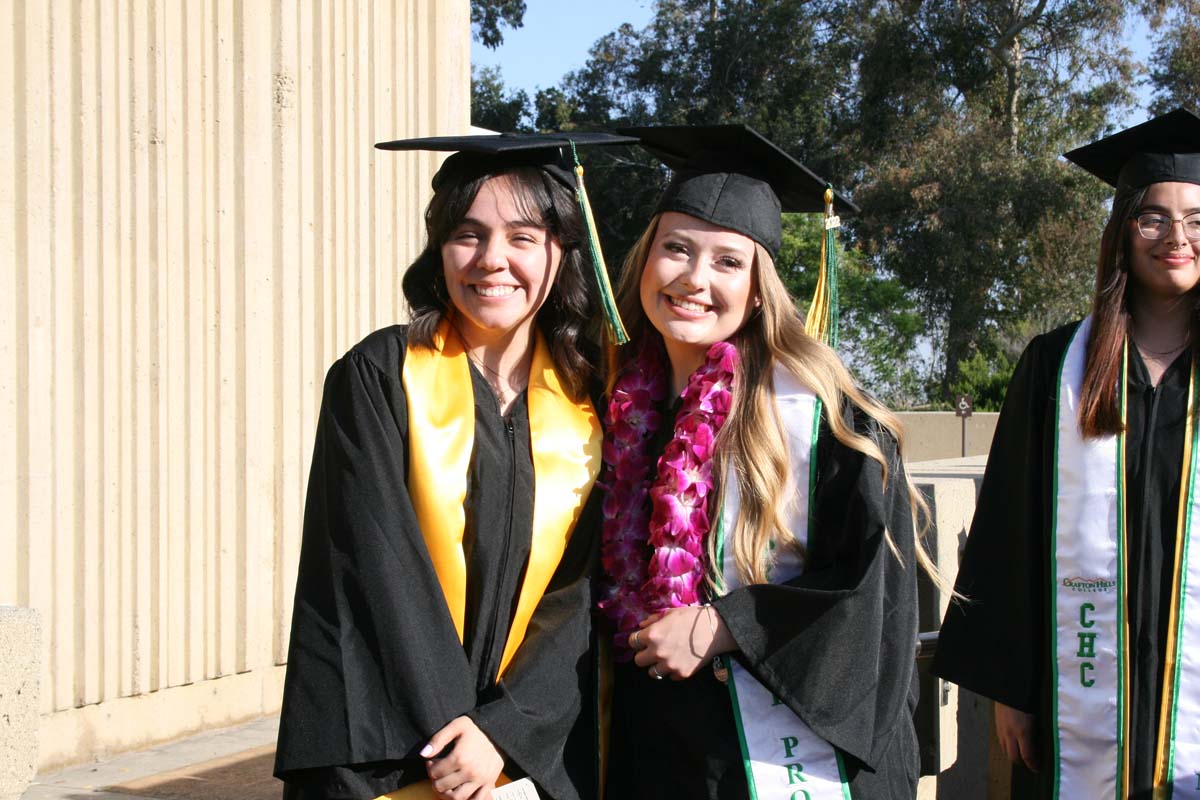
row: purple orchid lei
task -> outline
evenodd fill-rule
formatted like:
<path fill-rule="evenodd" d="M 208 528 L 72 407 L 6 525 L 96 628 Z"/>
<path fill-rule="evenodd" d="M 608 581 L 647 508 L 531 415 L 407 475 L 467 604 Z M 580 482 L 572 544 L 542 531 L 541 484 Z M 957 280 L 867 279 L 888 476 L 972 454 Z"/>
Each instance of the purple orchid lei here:
<path fill-rule="evenodd" d="M 656 480 L 648 448 L 663 419 L 657 410 L 667 393 L 665 352 L 658 336 L 643 337 L 638 354 L 619 374 L 608 404 L 606 433 L 603 445 L 605 497 L 603 507 L 601 559 L 607 578 L 599 608 L 616 624 L 615 655 L 621 661 L 633 658 L 627 639 L 644 617 L 667 608 L 697 605 L 705 572 L 705 539 L 711 527 L 709 506 L 714 490 L 713 466 L 714 441 L 729 413 L 738 354 L 733 345 L 720 341 L 709 347 L 704 362 L 689 378 L 675 423 L 674 436 L 658 460 Z"/>

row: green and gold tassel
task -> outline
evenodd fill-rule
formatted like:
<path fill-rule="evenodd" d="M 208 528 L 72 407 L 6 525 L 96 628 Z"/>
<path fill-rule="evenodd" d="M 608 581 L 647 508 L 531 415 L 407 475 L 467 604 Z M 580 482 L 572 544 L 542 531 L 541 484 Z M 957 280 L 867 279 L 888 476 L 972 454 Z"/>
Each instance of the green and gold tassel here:
<path fill-rule="evenodd" d="M 840 218 L 833 214 L 834 193 L 831 186 L 827 186 L 824 196 L 825 206 L 824 227 L 825 235 L 822 242 L 819 274 L 817 284 L 806 320 L 806 333 L 836 348 L 839 337 L 839 294 L 837 240 L 836 232 L 840 225 Z"/>
<path fill-rule="evenodd" d="M 595 223 L 584 181 L 584 170 L 579 161 L 573 141 L 571 145 L 576 181 L 576 197 L 585 222 L 588 244 L 601 303 L 612 340 L 618 345 L 624 345 L 630 340 L 619 314 L 603 256 Z"/>

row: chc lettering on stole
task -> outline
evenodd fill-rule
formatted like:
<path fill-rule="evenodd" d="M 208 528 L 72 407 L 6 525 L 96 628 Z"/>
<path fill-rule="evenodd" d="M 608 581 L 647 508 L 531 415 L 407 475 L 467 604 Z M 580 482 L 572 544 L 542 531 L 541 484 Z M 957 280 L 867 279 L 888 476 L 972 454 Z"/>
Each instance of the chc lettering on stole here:
<path fill-rule="evenodd" d="M 1079 645 L 1076 656 L 1082 659 L 1096 659 L 1096 642 L 1100 633 L 1081 629 L 1078 633 Z M 1088 675 L 1096 668 L 1090 660 L 1084 660 L 1079 664 L 1080 678 L 1080 684 L 1087 689 L 1095 685 L 1095 680 Z M 1095 626 L 1095 621 L 1088 618 L 1089 612 L 1095 611 L 1095 605 L 1085 602 L 1080 605 L 1079 619 L 1081 628 L 1088 629 Z"/>

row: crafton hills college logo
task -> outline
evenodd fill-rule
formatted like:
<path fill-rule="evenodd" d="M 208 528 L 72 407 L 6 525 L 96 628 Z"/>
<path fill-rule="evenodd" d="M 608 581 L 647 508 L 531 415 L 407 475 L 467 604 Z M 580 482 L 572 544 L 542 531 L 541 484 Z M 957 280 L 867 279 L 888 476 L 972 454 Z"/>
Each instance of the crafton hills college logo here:
<path fill-rule="evenodd" d="M 1116 587 L 1116 581 L 1103 578 L 1087 578 L 1075 576 L 1062 579 L 1062 586 L 1074 592 L 1091 593 L 1106 592 L 1110 591 Z"/>

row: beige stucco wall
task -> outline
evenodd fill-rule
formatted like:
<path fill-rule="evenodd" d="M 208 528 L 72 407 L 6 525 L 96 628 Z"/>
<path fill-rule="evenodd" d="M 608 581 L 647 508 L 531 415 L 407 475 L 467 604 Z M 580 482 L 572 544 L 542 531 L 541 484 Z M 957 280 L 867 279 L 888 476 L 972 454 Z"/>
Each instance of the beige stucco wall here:
<path fill-rule="evenodd" d="M 0 6 L 0 255 L 0 604 L 37 608 L 43 621 L 40 762 L 43 769 L 277 709 L 307 469 L 323 374 L 329 363 L 363 334 L 401 317 L 399 274 L 421 244 L 420 217 L 436 157 L 374 152 L 378 139 L 465 132 L 469 115 L 469 10 L 467 0 L 255 0 L 104 0 L 5 0 Z"/>
<path fill-rule="evenodd" d="M 950 412 L 900 412 L 898 416 L 903 424 L 905 433 L 904 454 L 906 461 L 913 462 L 959 458 L 963 456 L 963 419 Z M 986 455 L 989 451 L 999 416 L 998 412 L 976 412 L 966 420 L 966 456 Z"/>

